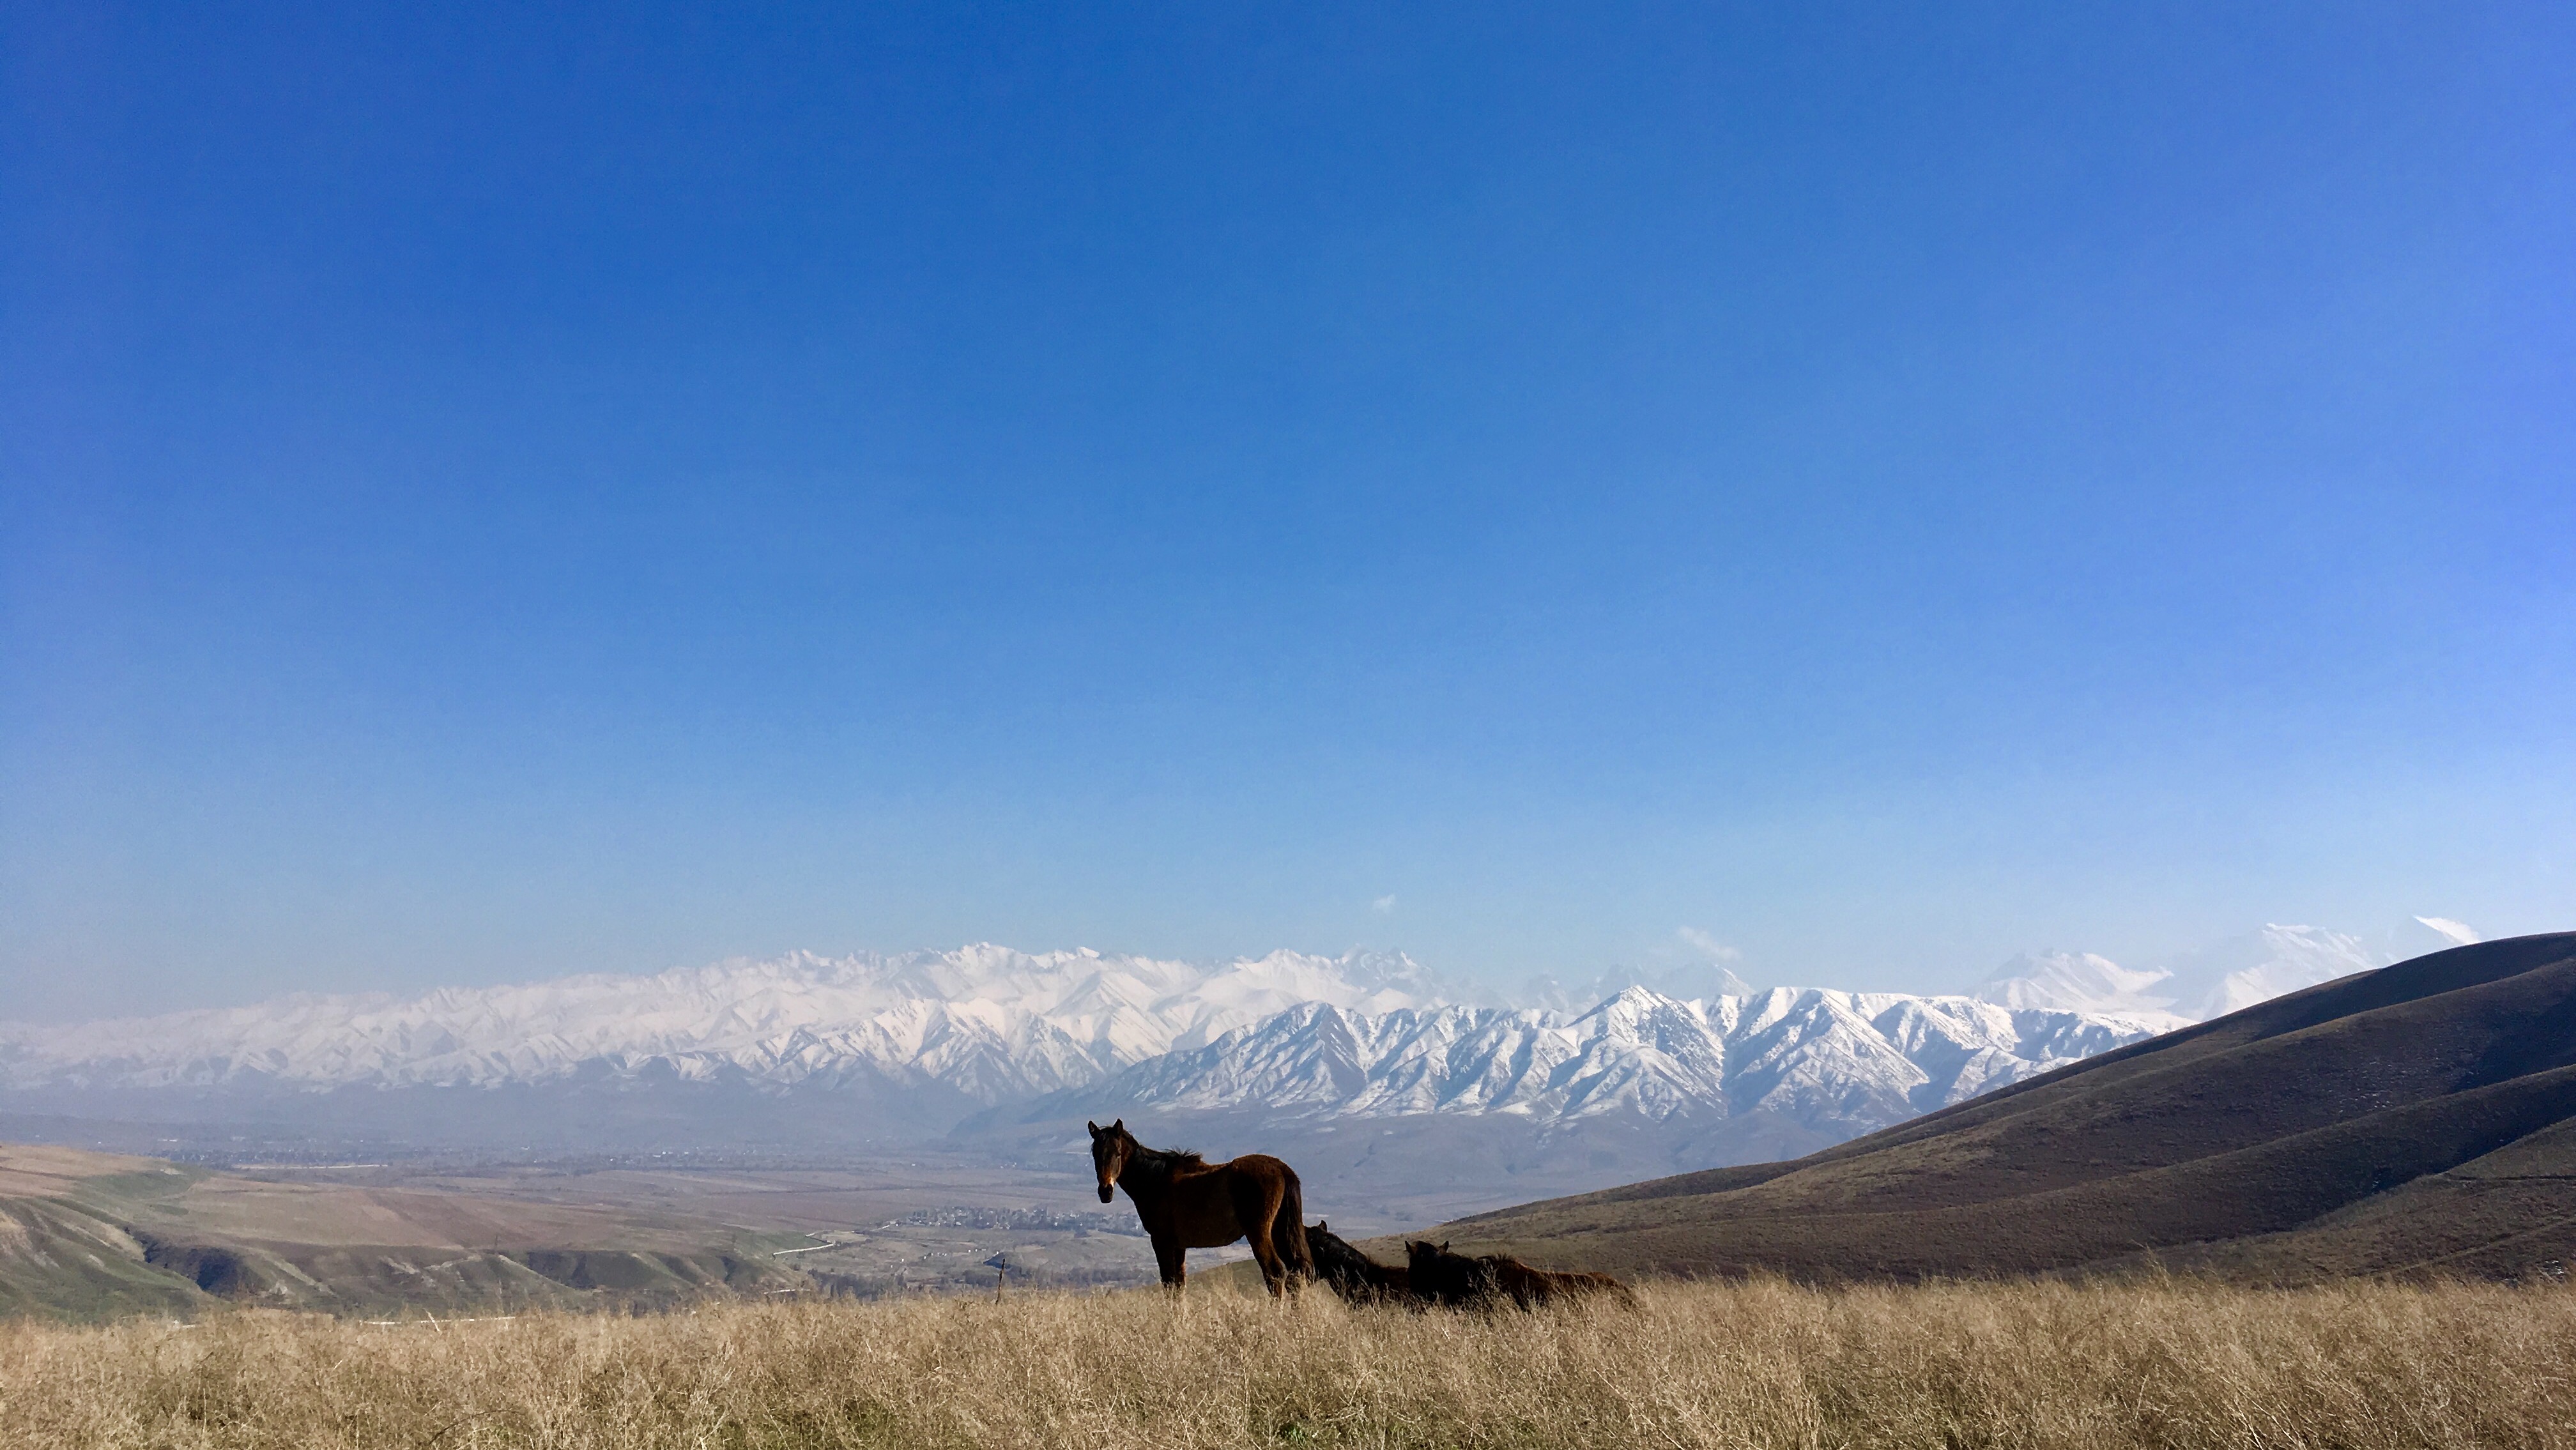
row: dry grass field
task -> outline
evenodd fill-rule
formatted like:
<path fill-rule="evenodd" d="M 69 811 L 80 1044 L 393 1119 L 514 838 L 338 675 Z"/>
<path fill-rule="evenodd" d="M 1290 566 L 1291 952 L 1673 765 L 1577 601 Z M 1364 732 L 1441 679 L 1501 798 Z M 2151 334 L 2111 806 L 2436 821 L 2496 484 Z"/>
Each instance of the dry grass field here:
<path fill-rule="evenodd" d="M 1649 1286 L 1640 1309 L 1491 1316 L 1348 1309 L 1320 1290 L 1289 1306 L 1213 1292 L 1174 1305 L 1152 1291 L 879 1302 L 726 1303 L 654 1318 L 564 1315 L 398 1328 L 270 1311 L 240 1311 L 186 1327 L 141 1319 L 92 1328 L 0 1324 L 0 1426 L 10 1447 L 354 1447 L 1289 1446 L 1744 1446 L 2309 1447 L 2576 1446 L 2576 1291 L 2552 1287 L 2362 1285 L 2267 1291 L 2180 1282 L 2108 1288 L 2036 1283 L 1823 1289 L 1760 1283 Z"/>

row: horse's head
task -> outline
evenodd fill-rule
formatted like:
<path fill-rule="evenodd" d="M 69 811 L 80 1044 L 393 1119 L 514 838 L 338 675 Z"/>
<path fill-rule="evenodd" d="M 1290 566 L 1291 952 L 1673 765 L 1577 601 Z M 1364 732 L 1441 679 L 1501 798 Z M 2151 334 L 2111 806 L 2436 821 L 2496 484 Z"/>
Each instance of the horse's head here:
<path fill-rule="evenodd" d="M 1113 1190 L 1126 1166 L 1139 1147 L 1138 1141 L 1123 1127 L 1123 1118 L 1104 1129 L 1095 1123 L 1086 1123 L 1091 1135 L 1098 1191 L 1101 1203 L 1111 1203 L 1114 1197 Z"/>
<path fill-rule="evenodd" d="M 1464 1282 L 1461 1270 L 1472 1269 L 1472 1263 L 1451 1253 L 1447 1242 L 1436 1244 L 1426 1241 L 1407 1241 L 1405 1245 L 1409 1276 L 1419 1290 L 1436 1293 Z"/>

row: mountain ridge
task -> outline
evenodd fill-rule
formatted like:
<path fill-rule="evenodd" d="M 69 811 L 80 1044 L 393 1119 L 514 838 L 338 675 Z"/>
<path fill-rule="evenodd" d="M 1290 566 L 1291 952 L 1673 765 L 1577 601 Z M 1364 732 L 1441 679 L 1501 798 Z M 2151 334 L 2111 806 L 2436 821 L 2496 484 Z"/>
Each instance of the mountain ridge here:
<path fill-rule="evenodd" d="M 1401 953 L 1298 954 L 1195 963 L 1077 949 L 1032 954 L 983 942 L 947 951 L 740 959 L 640 976 L 601 974 L 414 994 L 294 995 L 264 1003 L 49 1027 L 0 1026 L 0 1110 L 119 1122 L 174 1121 L 231 1141 L 312 1138 L 545 1153 L 575 1146 L 841 1146 L 993 1132 L 1039 1152 L 1045 1123 L 1135 1111 L 1237 1128 L 1407 1117 L 1519 1121 L 1547 1131 L 1495 1138 L 1518 1160 L 1557 1141 L 1553 1125 L 1616 1120 L 1643 1126 L 1660 1154 L 1734 1154 L 1847 1139 L 2177 1026 L 2172 969 L 2126 970 L 2096 955 L 2017 959 L 1971 994 L 1932 995 L 1750 986 L 1714 965 L 1670 972 L 1653 986 L 1605 973 L 1602 998 L 1576 1005 L 1554 981 L 1533 984 L 1549 1006 L 1503 1005 L 1444 981 Z M 2274 925 L 2212 956 L 2215 965 L 2271 984 L 2344 971 L 2379 949 L 2353 935 Z M 1638 1170 L 1656 1161 L 1634 1134 L 1613 1135 L 1610 1158 Z"/>
<path fill-rule="evenodd" d="M 2191 1027 L 2116 1049 L 1798 1160 L 1705 1170 L 1480 1214 L 1448 1226 L 1460 1241 L 1552 1262 L 1690 1273 L 1772 1272 L 1823 1279 L 2027 1272 L 2096 1272 L 2154 1265 L 2295 1282 L 2350 1273 L 2564 1275 L 2576 1239 L 2576 932 L 2462 946 L 2304 989 Z"/>
<path fill-rule="evenodd" d="M 1034 955 L 980 943 L 953 951 L 826 958 L 802 952 L 763 961 L 742 959 L 642 976 L 590 974 L 489 988 L 443 988 L 420 994 L 295 995 L 260 1004 L 47 1027 L 0 1027 L 0 1085 L 123 1088 L 210 1087 L 245 1080 L 318 1087 L 498 1085 L 568 1078 L 590 1063 L 630 1071 L 661 1061 L 684 1078 L 710 1078 L 729 1066 L 751 1079 L 784 1085 L 856 1074 L 899 1084 L 940 1083 L 987 1103 L 1081 1082 L 1309 1000 L 1382 1010 L 1448 1000 L 1428 974 L 1403 956 L 1356 953 L 1329 959 L 1284 951 L 1215 968 L 1079 949 Z"/>
<path fill-rule="evenodd" d="M 2145 1028 L 2071 1012 L 2015 1011 L 1968 998 L 1777 988 L 1746 997 L 1683 1002 L 1633 985 L 1581 1014 L 1470 1006 L 1402 1010 L 1372 1017 L 1319 1004 L 1290 1010 L 1227 1034 L 1204 1048 L 1157 1057 L 1095 1082 L 980 1115 L 965 1128 L 1129 1111 L 1255 1113 L 1273 1120 L 1512 1112 L 1539 1121 L 1562 1121 L 1621 1111 L 1655 1123 L 1680 1113 L 1719 1117 L 1757 1111 L 1844 1133 L 1878 1127 L 2147 1035 Z"/>

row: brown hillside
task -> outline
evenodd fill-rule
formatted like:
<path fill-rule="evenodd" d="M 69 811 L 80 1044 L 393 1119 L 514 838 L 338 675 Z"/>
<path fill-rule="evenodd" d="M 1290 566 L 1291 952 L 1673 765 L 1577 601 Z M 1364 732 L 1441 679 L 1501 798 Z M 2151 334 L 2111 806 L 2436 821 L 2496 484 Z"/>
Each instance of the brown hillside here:
<path fill-rule="evenodd" d="M 412 1305 L 448 1312 L 488 1307 L 663 1305 L 793 1281 L 775 1250 L 809 1242 L 803 1234 L 761 1233 L 677 1215 L 352 1184 L 285 1182 L 63 1148 L 0 1144 L 0 1314 L 100 1319 L 131 1312 L 188 1313 L 219 1301 L 348 1312 L 391 1312 Z"/>
<path fill-rule="evenodd" d="M 2559 1276 L 2576 1253 L 2576 934 L 2552 934 L 2458 948 L 2329 983 L 2094 1059 L 1800 1160 L 1691 1174 L 1477 1216 L 1447 1227 L 1461 1248 L 1503 1248 L 1541 1264 L 1692 1274 L 1773 1270 L 1811 1279 L 2081 1271 L 2162 1265 L 2289 1282 L 2347 1274 L 2446 1273 L 2486 1277 Z"/>

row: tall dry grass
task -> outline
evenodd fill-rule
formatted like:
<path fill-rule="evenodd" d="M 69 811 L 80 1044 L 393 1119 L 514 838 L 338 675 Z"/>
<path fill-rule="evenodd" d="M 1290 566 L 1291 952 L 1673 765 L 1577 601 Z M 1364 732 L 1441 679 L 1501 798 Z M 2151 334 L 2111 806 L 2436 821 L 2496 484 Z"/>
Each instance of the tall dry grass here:
<path fill-rule="evenodd" d="M 1294 1306 L 1212 1295 L 1173 1305 L 1152 1292 L 849 1304 L 728 1305 L 651 1319 L 548 1317 L 394 1330 L 313 1317 L 248 1312 L 185 1329 L 143 1321 L 93 1329 L 0 1326 L 0 1442 L 18 1450 L 64 1447 L 511 1447 L 1128 1446 L 1736 1446 L 2323 1447 L 2576 1446 L 2576 1292 L 2546 1288 L 2353 1286 L 2277 1293 L 2189 1284 L 2102 1288 L 2031 1284 L 1817 1290 L 1761 1284 L 1648 1287 L 1639 1308 L 1487 1316 L 1348 1309 L 1319 1289 Z"/>

